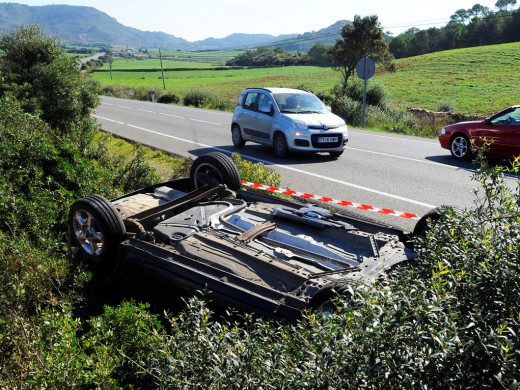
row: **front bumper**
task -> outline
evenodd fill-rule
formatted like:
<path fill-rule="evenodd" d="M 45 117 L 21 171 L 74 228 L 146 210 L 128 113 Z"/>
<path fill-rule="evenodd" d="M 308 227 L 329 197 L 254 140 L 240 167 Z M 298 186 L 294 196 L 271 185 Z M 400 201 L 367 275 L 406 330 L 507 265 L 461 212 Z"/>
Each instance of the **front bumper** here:
<path fill-rule="evenodd" d="M 450 149 L 450 135 L 445 134 L 441 134 L 438 138 L 440 143 L 440 146 L 445 149 Z"/>
<path fill-rule="evenodd" d="M 290 150 L 305 152 L 319 152 L 342 151 L 346 146 L 348 142 L 348 133 L 344 133 L 331 131 L 319 131 L 315 132 L 294 132 L 291 136 L 287 137 L 288 146 Z M 327 138 L 336 139 L 334 140 L 326 140 Z"/>

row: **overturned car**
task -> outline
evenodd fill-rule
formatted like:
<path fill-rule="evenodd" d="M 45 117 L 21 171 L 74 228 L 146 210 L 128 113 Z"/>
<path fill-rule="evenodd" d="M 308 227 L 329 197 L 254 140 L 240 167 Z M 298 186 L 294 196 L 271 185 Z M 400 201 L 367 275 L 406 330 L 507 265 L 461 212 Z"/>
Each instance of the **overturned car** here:
<path fill-rule="evenodd" d="M 85 260 L 104 277 L 113 277 L 121 267 L 143 269 L 179 289 L 192 293 L 203 290 L 211 291 L 211 300 L 221 306 L 281 319 L 297 319 L 306 308 L 321 309 L 352 283 L 363 282 L 369 283 L 383 276 L 387 269 L 415 257 L 407 233 L 394 228 L 339 214 L 317 206 L 271 196 L 248 189 L 241 189 L 238 171 L 231 159 L 220 153 L 211 153 L 197 158 L 191 168 L 190 177 L 165 182 L 127 194 L 111 201 L 97 195 L 88 196 L 75 202 L 70 209 L 68 238 L 69 252 L 73 259 Z M 422 218 L 416 226 L 423 229 L 426 221 Z"/>

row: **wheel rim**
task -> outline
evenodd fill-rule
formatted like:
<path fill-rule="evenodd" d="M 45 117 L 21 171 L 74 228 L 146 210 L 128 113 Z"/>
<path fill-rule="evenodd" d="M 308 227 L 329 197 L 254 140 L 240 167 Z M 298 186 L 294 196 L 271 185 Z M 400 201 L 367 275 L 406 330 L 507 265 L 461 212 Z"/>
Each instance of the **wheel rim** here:
<path fill-rule="evenodd" d="M 209 184 L 224 184 L 224 179 L 221 174 L 219 170 L 214 166 L 210 164 L 199 165 L 194 173 L 194 181 L 195 189 Z"/>
<path fill-rule="evenodd" d="M 242 141 L 242 136 L 241 138 L 240 130 L 236 127 L 233 128 L 232 136 L 232 140 L 234 145 L 240 145 Z"/>
<path fill-rule="evenodd" d="M 73 217 L 73 230 L 78 242 L 86 253 L 93 256 L 98 256 L 102 254 L 104 247 L 104 239 L 103 234 L 92 214 L 85 210 L 77 210 Z"/>
<path fill-rule="evenodd" d="M 285 154 L 286 150 L 286 145 L 285 140 L 282 135 L 278 135 L 275 140 L 274 148 L 275 150 L 275 154 L 279 156 L 283 156 Z"/>
<path fill-rule="evenodd" d="M 461 136 L 454 138 L 452 142 L 451 150 L 454 156 L 461 158 L 465 156 L 467 154 L 469 146 L 468 143 L 467 139 Z"/>

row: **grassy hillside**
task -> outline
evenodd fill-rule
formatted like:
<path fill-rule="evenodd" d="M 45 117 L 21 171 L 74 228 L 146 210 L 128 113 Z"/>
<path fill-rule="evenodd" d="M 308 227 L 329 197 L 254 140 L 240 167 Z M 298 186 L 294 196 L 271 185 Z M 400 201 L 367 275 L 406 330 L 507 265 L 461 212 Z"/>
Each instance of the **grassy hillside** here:
<path fill-rule="evenodd" d="M 515 43 L 469 48 L 446 51 L 409 58 L 396 61 L 397 72 L 384 74 L 380 76 L 391 95 L 394 102 L 402 104 L 407 107 L 419 107 L 433 110 L 437 109 L 439 103 L 452 102 L 456 111 L 464 113 L 488 114 L 509 105 L 520 104 L 520 42 Z"/>
<path fill-rule="evenodd" d="M 452 50 L 404 59 L 396 60 L 396 73 L 379 72 L 372 80 L 382 80 L 390 96 L 392 104 L 403 106 L 437 110 L 440 103 L 452 103 L 455 111 L 466 114 L 477 114 L 486 115 L 506 106 L 520 103 L 520 42 L 507 44 Z M 204 89 L 218 94 L 223 97 L 234 101 L 242 89 L 249 86 L 275 86 L 294 87 L 303 86 L 317 92 L 330 92 L 332 88 L 340 82 L 340 74 L 329 68 L 311 67 L 282 67 L 235 70 L 205 71 L 174 71 L 165 73 L 167 89 L 181 95 L 196 89 Z M 145 72 L 133 73 L 113 72 L 113 78 L 107 73 L 94 73 L 92 77 L 104 85 L 121 85 L 162 88 L 161 72 Z M 128 63 L 128 67 L 154 68 L 157 61 L 152 59 Z M 124 68 L 125 62 L 114 62 L 115 68 Z"/>

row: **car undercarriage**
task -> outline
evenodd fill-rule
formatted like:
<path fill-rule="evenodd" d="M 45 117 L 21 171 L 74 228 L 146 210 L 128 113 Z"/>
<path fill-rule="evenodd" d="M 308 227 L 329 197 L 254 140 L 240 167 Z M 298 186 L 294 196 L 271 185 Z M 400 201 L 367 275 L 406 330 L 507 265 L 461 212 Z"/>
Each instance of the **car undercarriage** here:
<path fill-rule="evenodd" d="M 109 201 L 97 195 L 84 198 L 73 204 L 70 212 L 69 247 L 72 258 L 88 262 L 95 269 L 111 270 L 106 274 L 112 277 L 120 267 L 143 269 L 185 292 L 210 291 L 212 301 L 220 305 L 275 318 L 297 319 L 305 309 L 320 309 L 353 284 L 369 285 L 383 276 L 389 268 L 415 257 L 408 234 L 392 227 L 345 215 L 308 203 L 302 203 L 241 188 L 238 172 L 229 158 L 221 153 L 212 153 L 195 159 L 190 177 L 158 184 Z"/>

